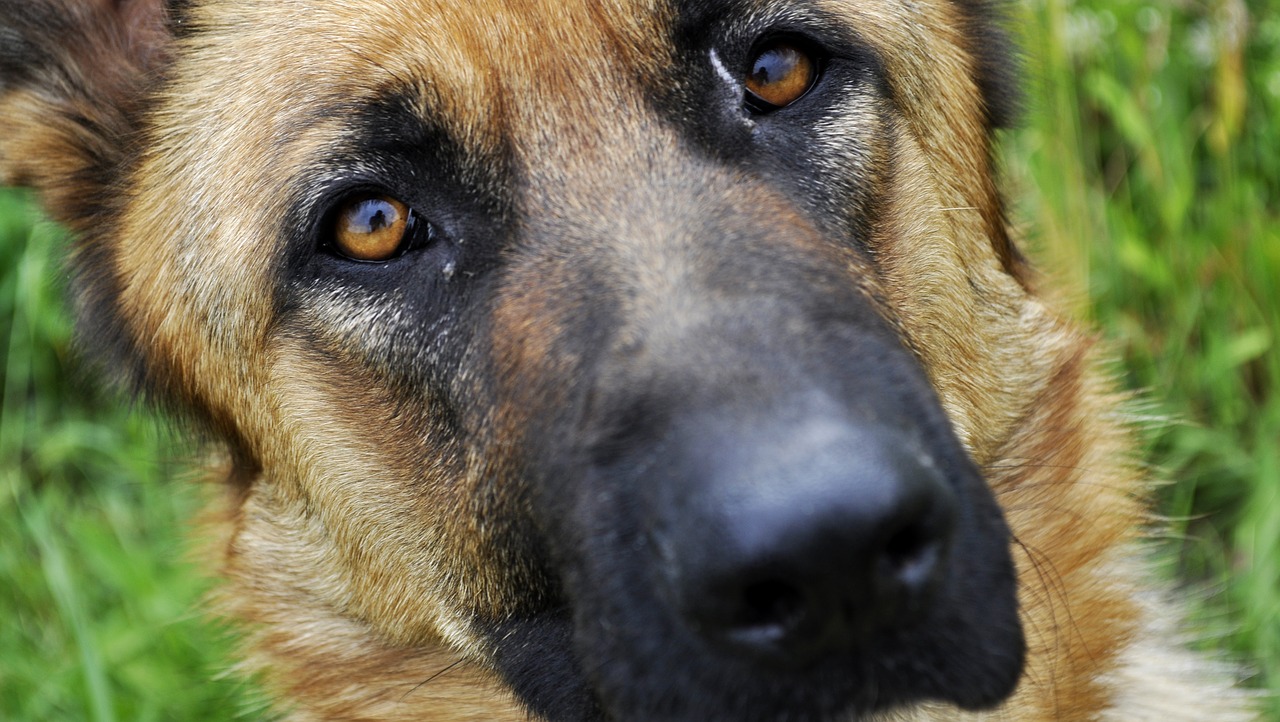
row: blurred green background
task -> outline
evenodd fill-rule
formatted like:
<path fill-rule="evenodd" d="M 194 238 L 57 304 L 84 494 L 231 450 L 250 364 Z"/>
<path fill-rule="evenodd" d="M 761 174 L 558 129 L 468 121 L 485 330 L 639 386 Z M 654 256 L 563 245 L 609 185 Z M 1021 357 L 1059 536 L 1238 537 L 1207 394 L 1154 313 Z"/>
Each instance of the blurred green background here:
<path fill-rule="evenodd" d="M 1033 0 L 1017 9 L 1026 55 L 1027 100 L 1021 129 L 1002 135 L 1001 159 L 1015 221 L 1027 247 L 1081 317 L 1099 326 L 1116 350 L 1121 381 L 1145 394 L 1145 444 L 1160 478 L 1171 480 L 1158 497 L 1176 532 L 1158 545 L 1170 575 L 1195 603 L 1194 626 L 1204 645 L 1246 663 L 1255 686 L 1280 693 L 1280 191 L 1280 7 L 1272 0 Z M 72 352 L 59 263 L 67 242 L 58 228 L 40 219 L 24 193 L 0 190 L 0 638 L 0 720 L 206 720 L 262 718 L 263 706 L 253 687 L 229 674 L 229 635 L 202 615 L 202 595 L 209 585 L 187 560 L 186 522 L 198 509 L 200 488 L 183 462 L 190 449 L 162 423 L 80 379 Z M 1271 702 L 1271 719 L 1280 719 L 1280 703 Z"/>

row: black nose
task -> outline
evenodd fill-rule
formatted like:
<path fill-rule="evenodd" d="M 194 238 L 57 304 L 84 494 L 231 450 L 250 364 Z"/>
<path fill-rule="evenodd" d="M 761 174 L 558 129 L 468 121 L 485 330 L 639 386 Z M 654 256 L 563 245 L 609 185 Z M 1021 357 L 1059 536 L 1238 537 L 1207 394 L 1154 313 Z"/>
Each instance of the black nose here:
<path fill-rule="evenodd" d="M 671 478 L 659 485 L 676 489 L 656 533 L 669 573 L 673 601 L 696 634 L 729 654 L 748 654 L 769 665 L 802 666 L 832 652 L 855 651 L 878 636 L 912 624 L 926 612 L 933 591 L 946 569 L 956 513 L 955 497 L 943 474 L 913 440 L 873 425 L 820 415 L 787 423 L 744 424 L 737 420 L 701 420 L 684 425 L 670 462 Z"/>

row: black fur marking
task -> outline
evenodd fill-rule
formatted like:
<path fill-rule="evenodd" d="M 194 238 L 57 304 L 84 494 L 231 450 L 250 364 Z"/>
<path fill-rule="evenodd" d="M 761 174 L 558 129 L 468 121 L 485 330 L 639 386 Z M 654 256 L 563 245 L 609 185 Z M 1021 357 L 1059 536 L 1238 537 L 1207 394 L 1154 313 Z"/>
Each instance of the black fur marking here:
<path fill-rule="evenodd" d="M 75 30 L 64 16 L 46 3 L 35 0 L 0 0 L 0 94 L 33 83 L 49 70 L 56 69 L 61 54 L 50 47 Z"/>
<path fill-rule="evenodd" d="M 505 680 L 531 712 L 549 720 L 589 722 L 605 719 L 605 715 L 589 686 L 573 651 L 573 624 L 565 615 L 548 615 L 543 617 L 506 620 L 489 626 L 477 625 L 477 632 L 494 642 L 494 662 Z"/>
<path fill-rule="evenodd" d="M 421 115 L 416 109 L 423 105 L 408 91 L 395 91 L 369 104 L 314 109 L 310 116 L 320 122 L 339 114 L 350 119 L 342 140 L 301 172 L 294 184 L 293 212 L 286 218 L 281 232 L 288 241 L 280 268 L 282 281 L 306 275 L 321 247 L 322 226 L 333 203 L 355 190 L 381 190 L 405 202 L 445 236 L 466 247 L 468 270 L 473 276 L 493 266 L 500 251 L 504 220 L 512 216 L 510 156 L 477 158 L 475 151 L 458 144 L 449 128 Z M 387 283 L 394 283 L 393 274 L 383 274 Z M 288 294 L 287 282 L 278 287 Z M 370 278 L 368 282 L 380 285 L 380 281 Z"/>
<path fill-rule="evenodd" d="M 37 69 L 49 64 L 51 59 L 43 47 L 29 41 L 26 36 L 13 26 L 11 18 L 0 17 L 0 47 L 0 94 L 28 84 L 39 74 Z"/>
<path fill-rule="evenodd" d="M 1012 4 L 1006 0 L 954 0 L 965 14 L 968 49 L 974 59 L 977 84 L 982 94 L 988 132 L 1015 126 L 1021 113 L 1022 98 L 1021 85 L 1022 63 L 1017 47 L 1010 35 Z M 1031 264 L 1008 233 L 1008 224 L 1003 222 L 993 232 L 992 244 L 1006 272 L 1026 287 L 1031 273 Z M 1004 214 L 1002 198 L 1000 215 Z M 989 162 L 994 169 L 994 160 L 989 158 Z"/>
<path fill-rule="evenodd" d="M 1015 125 L 1021 111 L 1022 95 L 1020 88 L 1021 62 L 1017 48 L 1009 33 L 1011 5 L 1007 0 L 954 0 L 964 13 L 966 20 L 967 49 L 975 59 L 977 81 L 983 96 L 988 126 L 993 129 L 1009 128 Z"/>
<path fill-rule="evenodd" d="M 684 12 L 671 34 L 677 57 L 668 80 L 650 85 L 650 102 L 656 112 L 676 126 L 693 147 L 715 160 L 769 180 L 828 233 L 844 237 L 863 251 L 871 251 L 865 243 L 877 221 L 881 205 L 876 194 L 884 169 L 891 93 L 882 61 L 873 48 L 838 18 L 810 7 L 779 4 L 770 13 L 737 2 L 711 3 L 681 3 Z M 759 117 L 744 107 L 742 85 L 729 86 L 723 72 L 742 80 L 748 74 L 752 50 L 763 38 L 791 37 L 812 48 L 822 69 L 814 87 L 795 104 Z M 840 108 L 859 108 L 865 122 L 844 128 L 850 133 L 833 149 L 823 123 Z M 880 108 L 866 102 L 868 98 L 885 99 Z M 850 163 L 860 166 L 852 173 Z"/>
<path fill-rule="evenodd" d="M 180 38 L 188 37 L 200 29 L 192 21 L 192 11 L 199 0 L 167 0 L 167 26 L 174 36 Z"/>
<path fill-rule="evenodd" d="M 510 240 L 509 158 L 479 158 L 455 141 L 449 129 L 421 116 L 417 99 L 397 91 L 363 107 L 318 108 L 313 117 L 326 119 L 336 113 L 351 119 L 348 134 L 295 177 L 291 205 L 279 228 L 282 252 L 275 265 L 274 302 L 280 325 L 305 332 L 332 352 L 352 355 L 396 383 L 426 383 L 447 399 L 477 325 L 473 320 L 487 279 Z M 326 248 L 335 205 L 350 194 L 363 191 L 385 193 L 406 202 L 432 231 L 431 241 L 381 264 L 347 260 Z M 381 320 L 378 326 L 340 332 L 334 321 L 345 298 L 377 298 L 376 305 L 363 309 Z"/>

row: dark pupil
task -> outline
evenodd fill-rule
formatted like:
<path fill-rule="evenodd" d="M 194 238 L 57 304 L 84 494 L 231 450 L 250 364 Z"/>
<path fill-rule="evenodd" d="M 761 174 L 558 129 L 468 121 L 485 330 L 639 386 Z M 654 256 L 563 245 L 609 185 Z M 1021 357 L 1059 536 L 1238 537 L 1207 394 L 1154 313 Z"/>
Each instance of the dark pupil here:
<path fill-rule="evenodd" d="M 764 85 L 781 80 L 794 70 L 796 65 L 796 52 L 789 49 L 771 49 L 761 54 L 756 60 L 751 77 L 752 82 L 758 85 Z"/>
<path fill-rule="evenodd" d="M 394 222 L 395 210 L 386 201 L 376 200 L 367 200 L 359 203 L 353 218 L 353 224 L 360 232 L 371 234 L 388 227 Z"/>

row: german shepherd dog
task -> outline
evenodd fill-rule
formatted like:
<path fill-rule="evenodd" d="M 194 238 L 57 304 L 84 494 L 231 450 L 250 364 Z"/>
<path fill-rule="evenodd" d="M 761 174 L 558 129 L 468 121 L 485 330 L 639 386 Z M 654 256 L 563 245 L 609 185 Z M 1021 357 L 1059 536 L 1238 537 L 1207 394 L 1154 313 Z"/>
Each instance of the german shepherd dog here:
<path fill-rule="evenodd" d="M 1163 600 L 1140 550 L 1144 486 L 1118 396 L 1098 368 L 1093 338 L 1048 306 L 1007 229 L 992 164 L 992 131 L 1008 122 L 1016 93 L 999 6 L 988 0 L 2 0 L 0 21 L 0 180 L 34 187 L 48 212 L 77 236 L 71 265 L 82 344 L 128 387 L 184 412 L 227 448 L 218 549 L 225 612 L 245 623 L 246 657 L 294 720 L 1225 720 L 1251 717 L 1229 674 L 1179 647 L 1175 608 Z"/>

